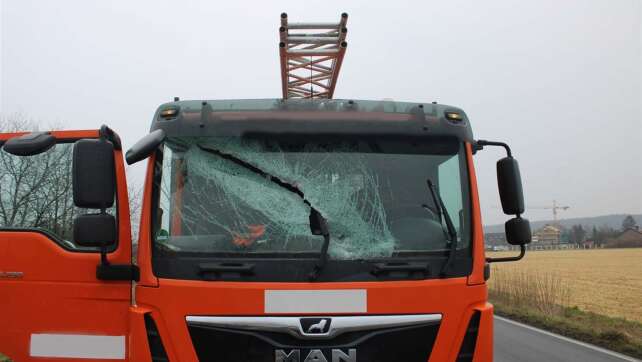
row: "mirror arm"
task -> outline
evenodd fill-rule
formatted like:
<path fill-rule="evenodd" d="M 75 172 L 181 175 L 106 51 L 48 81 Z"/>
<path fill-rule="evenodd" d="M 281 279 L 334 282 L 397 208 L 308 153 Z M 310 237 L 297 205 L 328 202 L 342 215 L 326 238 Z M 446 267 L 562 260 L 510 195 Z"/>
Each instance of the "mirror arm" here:
<path fill-rule="evenodd" d="M 105 243 L 103 243 L 100 248 L 100 257 L 101 261 L 100 265 L 103 266 L 109 266 L 110 264 L 107 258 L 107 244 Z"/>
<path fill-rule="evenodd" d="M 100 265 L 103 266 L 109 266 L 110 264 L 107 258 L 107 252 L 108 242 L 103 242 L 101 246 L 100 247 Z M 104 208 L 100 209 L 100 214 L 106 214 L 106 210 L 107 209 Z"/>
<path fill-rule="evenodd" d="M 509 262 L 521 260 L 525 255 L 526 251 L 526 247 L 523 243 L 521 246 L 520 244 L 520 253 L 518 256 L 510 257 L 503 257 L 497 258 L 487 257 L 486 260 L 487 263 L 505 262 Z"/>
<path fill-rule="evenodd" d="M 506 150 L 508 158 L 512 158 L 512 153 L 510 148 L 507 144 L 503 142 L 499 142 L 483 140 L 478 140 L 474 143 L 474 147 L 475 151 L 479 150 L 483 150 L 484 145 L 485 146 L 497 146 L 502 147 Z"/>
<path fill-rule="evenodd" d="M 101 263 L 99 264 L 103 267 L 109 266 L 110 264 L 107 258 L 107 251 L 108 243 L 104 241 L 100 247 L 100 257 Z M 103 208 L 100 210 L 100 214 L 106 214 L 106 210 L 107 209 Z"/>
<path fill-rule="evenodd" d="M 100 263 L 96 268 L 96 278 L 99 280 L 122 281 L 131 281 L 129 280 L 139 281 L 139 269 L 137 265 L 131 264 L 111 264 L 107 258 L 107 251 L 108 243 L 106 242 L 100 246 Z M 101 209 L 101 213 L 106 213 L 106 209 Z"/>
<path fill-rule="evenodd" d="M 104 263 L 102 258 L 103 254 L 103 248 L 101 248 L 101 263 L 96 268 L 96 277 L 98 280 L 119 281 L 139 281 L 139 269 L 137 265 L 131 264 L 112 264 L 108 263 L 105 256 Z"/>

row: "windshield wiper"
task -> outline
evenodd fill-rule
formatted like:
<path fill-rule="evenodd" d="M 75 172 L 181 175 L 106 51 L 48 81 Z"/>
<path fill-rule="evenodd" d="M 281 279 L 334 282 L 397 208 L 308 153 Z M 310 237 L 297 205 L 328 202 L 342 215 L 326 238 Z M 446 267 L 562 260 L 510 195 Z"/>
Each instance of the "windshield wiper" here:
<path fill-rule="evenodd" d="M 439 217 L 440 223 L 445 222 L 450 243 L 450 248 L 448 258 L 441 271 L 441 276 L 445 275 L 447 271 L 453 263 L 456 252 L 457 244 L 457 233 L 447 209 L 434 183 L 429 179 L 427 179 L 427 184 Z"/>
<path fill-rule="evenodd" d="M 316 263 L 314 268 L 308 276 L 310 281 L 314 281 L 319 277 L 320 273 L 325 266 L 327 262 L 327 258 L 330 239 L 329 229 L 328 228 L 326 219 L 314 208 L 310 205 L 311 209 L 310 218 L 309 216 L 312 233 L 315 235 L 321 235 L 325 238 L 320 252 L 320 256 Z"/>
<path fill-rule="evenodd" d="M 306 199 L 304 194 L 298 187 L 279 178 L 263 170 L 248 162 L 233 155 L 214 148 L 206 147 L 200 145 L 196 145 L 203 151 L 215 155 L 232 162 L 274 183 L 290 192 L 294 193 L 300 197 L 304 203 L 310 207 L 309 222 L 312 235 L 322 235 L 324 239 L 319 258 L 315 264 L 313 271 L 309 275 L 309 280 L 313 281 L 317 279 L 321 271 L 326 266 L 329 245 L 330 241 L 330 235 L 326 220 L 318 210 Z"/>

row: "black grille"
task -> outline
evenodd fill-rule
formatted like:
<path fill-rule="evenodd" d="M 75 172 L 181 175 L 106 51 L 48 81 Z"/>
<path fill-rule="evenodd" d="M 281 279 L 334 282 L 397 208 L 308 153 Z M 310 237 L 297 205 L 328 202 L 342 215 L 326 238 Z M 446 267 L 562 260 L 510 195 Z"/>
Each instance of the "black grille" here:
<path fill-rule="evenodd" d="M 304 361 L 309 352 L 314 349 L 318 349 L 323 352 L 327 360 L 331 361 L 332 349 L 339 349 L 348 355 L 350 349 L 356 349 L 357 355 L 357 361 L 378 362 L 427 362 L 439 329 L 439 324 L 397 328 L 392 328 L 345 333 L 329 340 L 307 340 L 295 338 L 289 334 L 259 331 L 255 332 L 204 326 L 200 325 L 187 325 L 200 362 L 223 362 L 236 361 L 259 362 L 274 362 L 277 348 L 288 354 L 295 349 L 300 350 L 300 361 Z"/>
<path fill-rule="evenodd" d="M 479 327 L 481 313 L 479 311 L 475 311 L 471 317 L 468 326 L 465 336 L 462 342 L 458 356 L 456 362 L 472 362 L 474 355 Z"/>
<path fill-rule="evenodd" d="M 151 358 L 153 362 L 168 362 L 169 360 L 164 347 L 159 333 L 156 325 L 153 319 L 148 312 L 144 317 L 147 332 L 148 342 L 150 349 Z"/>

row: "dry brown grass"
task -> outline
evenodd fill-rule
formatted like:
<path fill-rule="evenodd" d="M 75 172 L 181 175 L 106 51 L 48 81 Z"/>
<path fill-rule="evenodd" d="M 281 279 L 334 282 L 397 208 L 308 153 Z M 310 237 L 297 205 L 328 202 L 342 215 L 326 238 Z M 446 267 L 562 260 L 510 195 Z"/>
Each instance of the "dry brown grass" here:
<path fill-rule="evenodd" d="M 576 306 L 580 309 L 598 314 L 642 322 L 642 248 L 634 249 L 610 249 L 535 251 L 528 252 L 524 259 L 517 262 L 494 265 L 489 284 L 491 298 L 512 298 L 512 303 L 523 303 L 533 301 L 537 304 L 542 304 L 541 311 L 547 313 L 553 312 L 550 305 L 556 303 L 562 306 Z M 506 253 L 492 253 L 493 255 Z"/>
<path fill-rule="evenodd" d="M 559 276 L 550 272 L 536 272 L 514 266 L 500 268 L 496 265 L 492 271 L 492 278 L 489 284 L 489 293 L 491 301 L 514 306 L 527 306 L 547 315 L 558 315 L 563 314 L 564 307 L 569 307 L 570 291 L 567 283 Z"/>

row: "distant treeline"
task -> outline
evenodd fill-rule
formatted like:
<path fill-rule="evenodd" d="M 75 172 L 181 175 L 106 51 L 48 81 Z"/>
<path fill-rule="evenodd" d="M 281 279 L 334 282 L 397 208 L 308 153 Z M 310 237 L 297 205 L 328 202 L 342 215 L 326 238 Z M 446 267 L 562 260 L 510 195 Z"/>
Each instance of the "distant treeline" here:
<path fill-rule="evenodd" d="M 630 215 L 624 214 L 613 214 L 609 215 L 603 215 L 594 217 L 576 218 L 563 219 L 558 221 L 559 224 L 565 228 L 571 229 L 575 225 L 581 225 L 587 232 L 591 232 L 594 227 L 605 230 L 609 229 L 614 230 L 617 232 L 621 231 L 622 223 L 625 218 Z M 498 224 L 496 225 L 488 225 L 484 226 L 485 233 L 500 233 L 504 232 L 504 224 Z M 549 220 L 535 221 L 531 220 L 531 226 L 533 231 L 537 230 L 548 224 L 553 224 L 554 220 Z M 642 225 L 642 214 L 631 214 L 631 216 L 637 225 Z"/>

